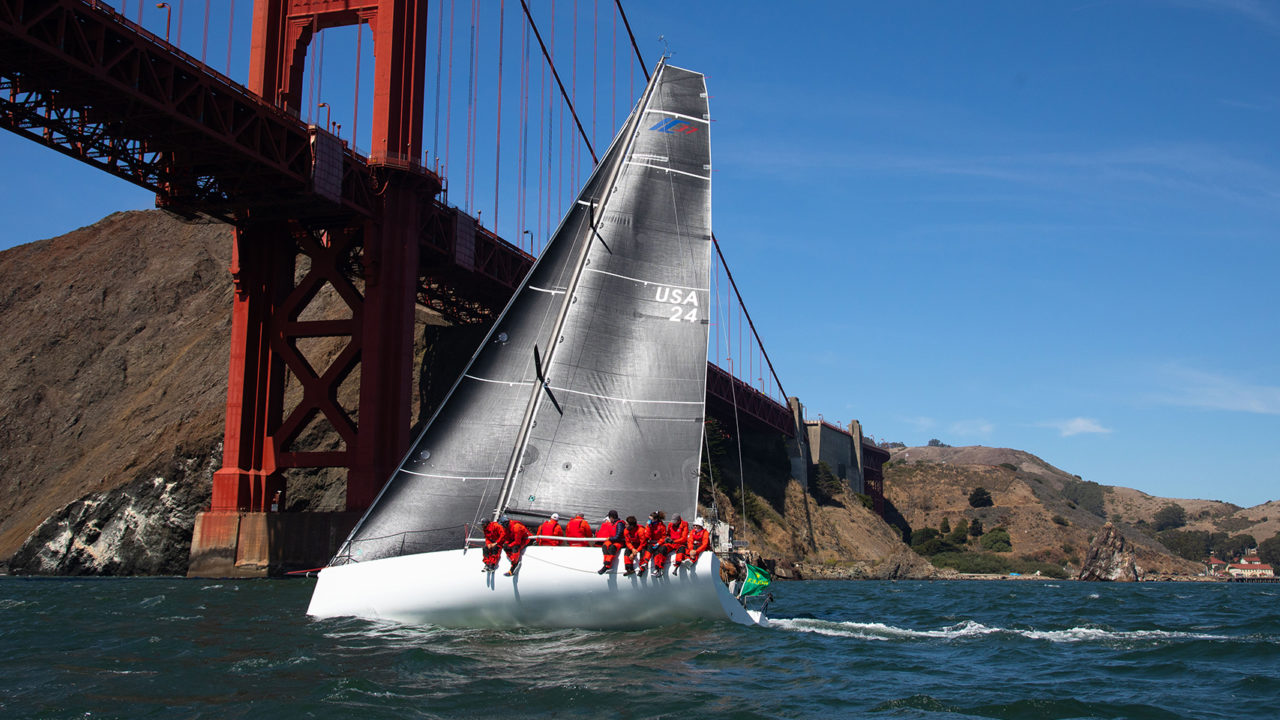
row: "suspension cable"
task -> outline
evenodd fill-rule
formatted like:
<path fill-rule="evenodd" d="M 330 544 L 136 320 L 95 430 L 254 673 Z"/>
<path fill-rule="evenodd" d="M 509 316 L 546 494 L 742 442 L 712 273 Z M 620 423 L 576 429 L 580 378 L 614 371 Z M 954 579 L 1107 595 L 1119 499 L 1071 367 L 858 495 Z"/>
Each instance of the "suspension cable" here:
<path fill-rule="evenodd" d="M 767 353 L 746 307 L 741 294 L 724 257 L 717 239 L 713 232 L 712 241 L 731 286 L 737 298 L 742 312 L 747 322 L 773 377 L 784 397 L 787 397 L 786 393 Z"/>
<path fill-rule="evenodd" d="M 526 0 L 521 0 L 521 4 L 525 14 L 528 19 L 538 41 L 540 47 L 561 92 L 562 96 L 572 115 L 582 138 L 594 162 L 598 164 L 599 160 L 579 118 L 573 103 L 568 94 L 538 29 L 536 23 L 533 19 Z"/>
<path fill-rule="evenodd" d="M 501 0 L 499 12 L 499 40 L 497 94 L 495 154 L 494 200 L 492 226 L 497 229 L 499 218 L 500 178 L 502 100 L 502 91 L 505 21 L 505 0 Z"/>
<path fill-rule="evenodd" d="M 650 78 L 647 70 L 647 66 L 644 61 L 624 9 L 622 7 L 621 0 L 615 0 L 616 7 L 623 20 L 628 35 L 636 57 L 647 82 Z"/>

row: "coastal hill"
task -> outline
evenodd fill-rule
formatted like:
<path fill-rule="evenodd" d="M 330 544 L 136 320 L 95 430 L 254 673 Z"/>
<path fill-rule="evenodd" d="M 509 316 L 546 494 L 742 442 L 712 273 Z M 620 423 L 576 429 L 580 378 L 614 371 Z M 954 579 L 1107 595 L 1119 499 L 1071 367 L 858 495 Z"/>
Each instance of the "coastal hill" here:
<path fill-rule="evenodd" d="M 1176 556 L 1156 539 L 1157 513 L 1171 504 L 1184 508 L 1187 522 L 1180 530 L 1204 530 L 1215 533 L 1251 534 L 1258 542 L 1272 537 L 1280 527 L 1280 501 L 1245 509 L 1219 501 L 1154 497 L 1130 488 L 1099 485 L 1060 469 L 1027 452 L 1005 448 L 925 446 L 894 449 L 885 472 L 885 493 L 913 530 L 939 526 L 945 517 L 950 525 L 979 519 L 986 530 L 1001 526 L 1008 530 L 1014 556 L 1078 568 L 1093 537 L 1109 519 L 1136 548 L 1138 565 L 1146 572 L 1198 574 L 1204 566 Z M 968 496 L 977 486 L 988 490 L 994 503 L 988 507 L 971 507 Z"/>

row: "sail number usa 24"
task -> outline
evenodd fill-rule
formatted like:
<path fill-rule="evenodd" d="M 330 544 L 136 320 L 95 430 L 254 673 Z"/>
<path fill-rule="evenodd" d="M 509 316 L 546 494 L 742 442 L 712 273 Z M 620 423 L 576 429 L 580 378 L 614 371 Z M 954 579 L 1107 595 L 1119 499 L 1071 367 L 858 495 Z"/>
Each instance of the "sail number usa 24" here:
<path fill-rule="evenodd" d="M 666 312 L 668 321 L 680 321 L 697 322 L 699 302 L 697 292 L 693 290 L 689 290 L 664 286 L 657 286 L 655 299 L 659 302 L 668 303 L 672 306 Z"/>

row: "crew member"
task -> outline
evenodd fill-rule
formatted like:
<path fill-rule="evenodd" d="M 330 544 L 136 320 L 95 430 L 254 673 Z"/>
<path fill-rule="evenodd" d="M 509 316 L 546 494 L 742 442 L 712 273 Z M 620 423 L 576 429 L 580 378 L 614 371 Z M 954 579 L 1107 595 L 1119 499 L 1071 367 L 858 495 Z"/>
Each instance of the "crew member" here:
<path fill-rule="evenodd" d="M 668 527 L 668 542 L 673 552 L 671 574 L 676 575 L 685 556 L 689 529 L 688 523 L 678 513 Z"/>
<path fill-rule="evenodd" d="M 559 517 L 558 513 L 552 513 L 549 519 L 541 524 L 538 529 L 537 534 L 540 538 L 536 541 L 538 545 L 553 546 L 557 546 L 561 545 L 561 541 L 552 538 L 562 536 L 565 534 L 559 522 Z"/>
<path fill-rule="evenodd" d="M 638 574 L 642 577 L 649 565 L 651 558 L 653 563 L 653 577 L 660 577 L 665 567 L 670 547 L 668 542 L 664 511 L 656 511 L 649 516 L 648 531 L 648 543 Z"/>
<path fill-rule="evenodd" d="M 501 552 L 506 533 L 505 529 L 499 521 L 491 521 L 485 526 L 484 533 L 485 544 L 482 555 L 483 563 L 483 571 L 490 573 L 495 571 L 500 560 Z"/>
<path fill-rule="evenodd" d="M 691 565 L 695 565 L 703 552 L 709 548 L 710 542 L 710 537 L 709 532 L 705 529 L 700 521 L 695 520 L 695 522 L 689 533 L 687 545 L 687 559 Z"/>
<path fill-rule="evenodd" d="M 648 536 L 647 528 L 639 526 L 635 516 L 627 516 L 626 521 L 626 526 L 624 530 L 624 541 L 625 547 L 623 551 L 625 569 L 624 576 L 630 576 L 635 574 L 635 564 L 637 559 L 642 556 L 646 548 Z"/>
<path fill-rule="evenodd" d="M 513 577 L 518 570 L 523 550 L 530 542 L 530 534 L 528 528 L 521 522 L 509 519 L 505 514 L 499 519 L 505 529 L 505 538 L 504 549 L 510 562 L 510 569 L 504 575 Z"/>
<path fill-rule="evenodd" d="M 596 537 L 605 539 L 602 544 L 603 565 L 598 574 L 604 574 L 612 568 L 618 554 L 624 546 L 624 534 L 625 524 L 619 521 L 617 510 L 610 510 L 596 533 Z"/>
<path fill-rule="evenodd" d="M 565 532 L 565 536 L 571 538 L 588 538 L 592 536 L 592 529 L 588 521 L 585 520 L 583 513 L 577 513 L 568 523 Z M 570 541 L 565 544 L 570 546 L 581 547 L 585 546 L 589 543 L 578 541 L 579 542 Z"/>

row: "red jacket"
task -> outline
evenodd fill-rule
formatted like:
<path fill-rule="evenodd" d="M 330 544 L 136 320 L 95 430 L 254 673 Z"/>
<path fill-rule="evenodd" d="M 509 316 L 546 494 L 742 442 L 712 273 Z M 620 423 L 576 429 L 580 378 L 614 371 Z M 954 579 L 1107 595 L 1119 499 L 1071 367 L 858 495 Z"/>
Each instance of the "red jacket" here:
<path fill-rule="evenodd" d="M 485 526 L 484 533 L 485 540 L 487 545 L 502 544 L 506 535 L 506 530 L 501 524 L 495 521 L 491 521 Z"/>
<path fill-rule="evenodd" d="M 673 546 L 678 548 L 686 545 L 689 529 L 688 522 L 681 519 L 679 523 L 673 522 L 669 525 L 668 532 L 669 540 Z"/>
<path fill-rule="evenodd" d="M 687 543 L 687 547 L 690 555 L 696 555 L 709 548 L 710 536 L 708 531 L 704 528 L 695 527 L 690 530 Z"/>
<path fill-rule="evenodd" d="M 565 533 L 566 537 L 577 538 L 584 538 L 591 537 L 592 533 L 592 529 L 590 525 L 580 513 L 569 521 Z M 585 546 L 587 543 L 577 542 L 569 542 L 568 545 L 575 546 Z"/>
<path fill-rule="evenodd" d="M 641 552 L 647 544 L 648 532 L 647 528 L 638 525 L 633 529 L 628 526 L 624 531 L 624 537 L 626 546 L 635 552 Z"/>
<path fill-rule="evenodd" d="M 652 521 L 648 527 L 648 536 L 650 545 L 658 545 L 664 543 L 667 538 L 668 530 L 666 524 L 660 521 Z"/>
<path fill-rule="evenodd" d="M 596 537 L 607 540 L 615 535 L 615 522 L 605 520 L 596 531 Z M 622 521 L 618 521 L 619 524 Z"/>
<path fill-rule="evenodd" d="M 557 520 L 548 519 L 539 526 L 537 534 L 540 536 L 564 536 L 564 531 Z M 558 546 L 562 543 L 557 540 L 548 539 L 544 538 L 537 541 L 539 545 L 554 546 Z"/>
<path fill-rule="evenodd" d="M 506 547 L 513 548 L 521 548 L 529 544 L 530 540 L 530 533 L 527 527 L 518 521 L 511 520 L 506 528 Z"/>

